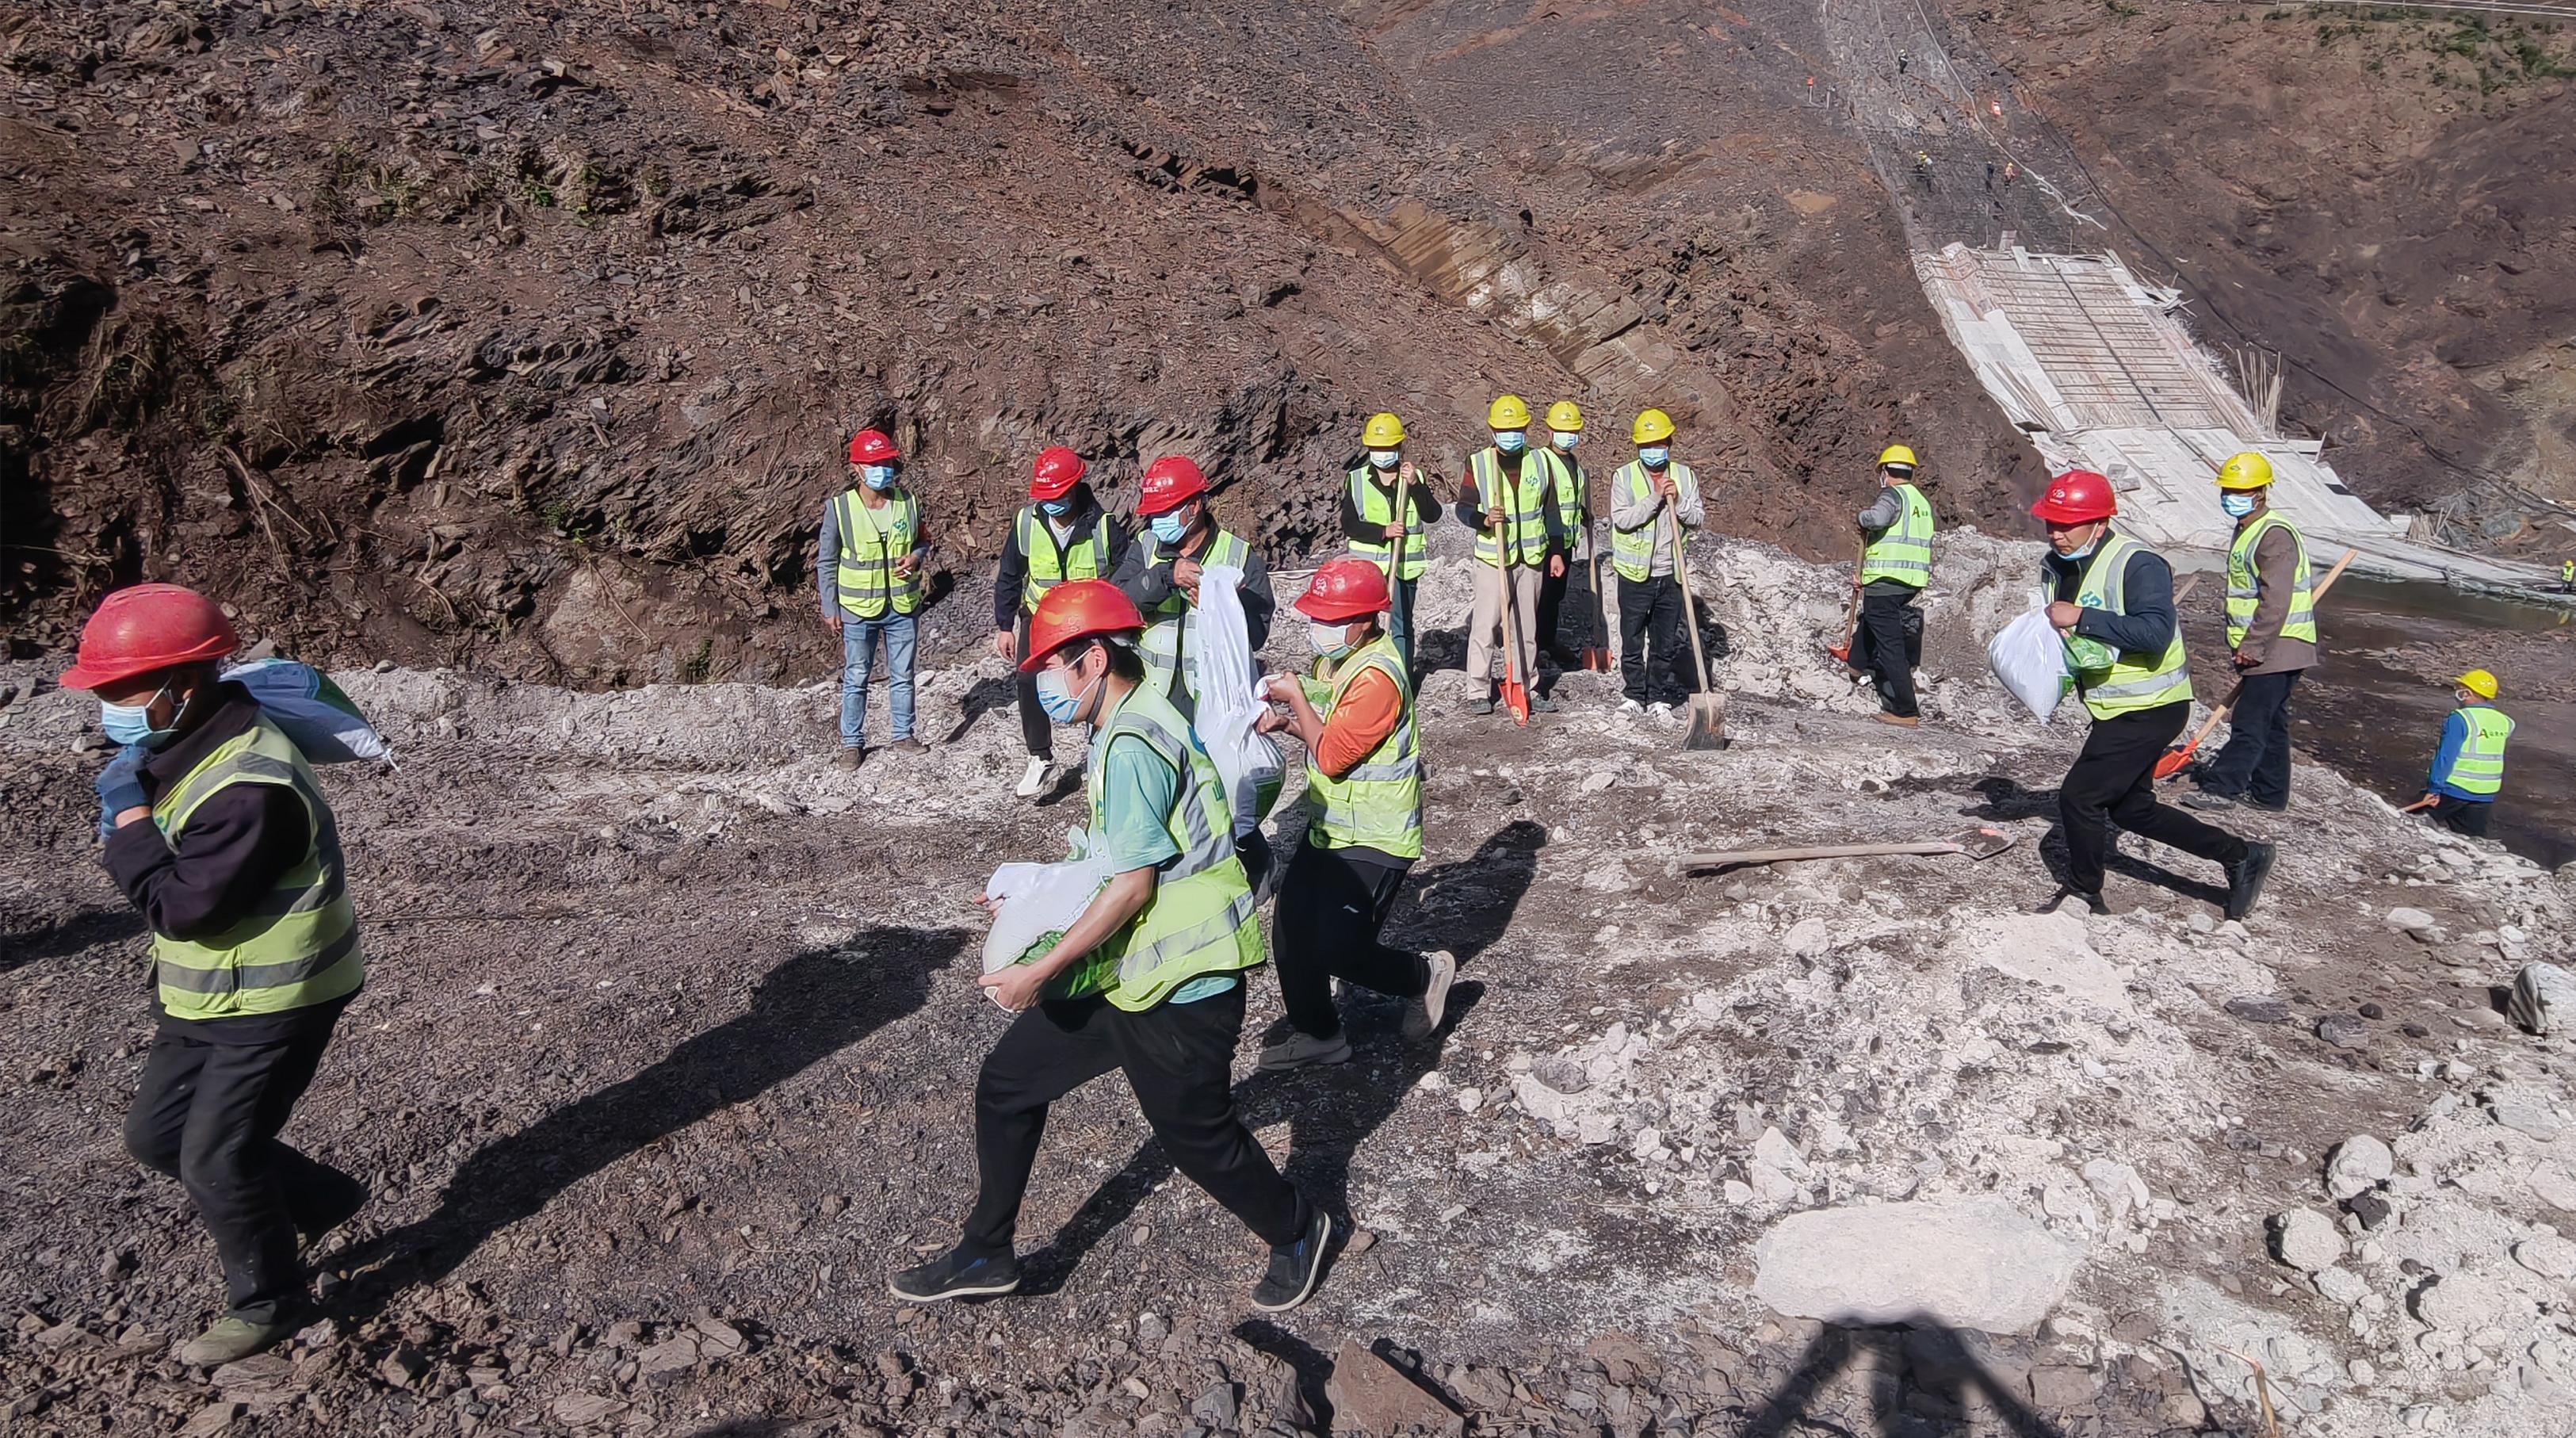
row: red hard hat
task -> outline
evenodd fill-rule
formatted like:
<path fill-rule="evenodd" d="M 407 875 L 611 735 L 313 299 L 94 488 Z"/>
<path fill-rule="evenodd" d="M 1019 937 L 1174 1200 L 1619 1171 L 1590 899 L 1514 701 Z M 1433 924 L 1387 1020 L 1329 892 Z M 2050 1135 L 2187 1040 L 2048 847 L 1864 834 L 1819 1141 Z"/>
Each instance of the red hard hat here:
<path fill-rule="evenodd" d="M 1183 456 L 1166 456 L 1153 462 L 1144 475 L 1137 513 L 1143 517 L 1150 517 L 1170 510 L 1192 497 L 1204 493 L 1208 487 L 1205 477 L 1195 462 Z"/>
<path fill-rule="evenodd" d="M 1067 644 L 1095 636 L 1142 631 L 1145 622 L 1135 604 L 1115 585 L 1104 579 L 1062 581 L 1046 591 L 1030 621 L 1028 656 L 1018 667 L 1021 672 L 1036 673 L 1048 655 Z"/>
<path fill-rule="evenodd" d="M 2066 524 L 2081 523 L 2112 517 L 2117 514 L 2117 504 L 2111 481 L 2102 474 L 2087 470 L 2073 470 L 2055 477 L 2040 499 L 2032 506 L 2031 513 L 2044 521 Z"/>
<path fill-rule="evenodd" d="M 1059 445 L 1046 448 L 1037 457 L 1029 490 L 1032 499 L 1044 501 L 1060 498 L 1085 476 L 1087 467 L 1082 458 L 1071 448 Z"/>
<path fill-rule="evenodd" d="M 899 458 L 899 452 L 889 436 L 878 430 L 870 429 L 859 432 L 851 441 L 848 450 L 849 462 L 857 464 L 882 464 Z"/>
<path fill-rule="evenodd" d="M 220 658 L 239 648 L 236 629 L 215 602 L 183 586 L 149 582 L 107 594 L 84 628 L 76 662 L 59 680 L 64 688 L 89 690 L 177 665 Z"/>
<path fill-rule="evenodd" d="M 1377 564 L 1354 557 L 1327 562 L 1314 573 L 1306 593 L 1295 601 L 1295 608 L 1316 620 L 1327 622 L 1346 621 L 1389 609 L 1390 598 L 1384 574 Z"/>

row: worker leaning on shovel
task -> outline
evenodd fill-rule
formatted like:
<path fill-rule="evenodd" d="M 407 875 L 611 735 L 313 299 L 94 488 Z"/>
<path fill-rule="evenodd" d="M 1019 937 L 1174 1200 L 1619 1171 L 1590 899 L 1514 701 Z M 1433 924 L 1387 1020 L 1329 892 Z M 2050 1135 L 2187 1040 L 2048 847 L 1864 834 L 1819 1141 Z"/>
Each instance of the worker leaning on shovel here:
<path fill-rule="evenodd" d="M 2310 566 L 2301 530 L 2268 504 L 2274 468 L 2261 453 L 2244 452 L 2227 459 L 2217 473 L 2220 503 L 2237 527 L 2228 555 L 2227 631 L 2239 684 L 2230 715 L 2230 740 L 2197 776 L 2198 792 L 2183 799 L 2191 807 L 2215 812 L 2242 803 L 2278 813 L 2288 807 L 2291 770 L 2288 704 L 2301 673 L 2316 663 L 2319 637 Z"/>
<path fill-rule="evenodd" d="M 1659 408 L 1639 412 L 1631 428 L 1636 458 L 1616 469 L 1610 482 L 1613 567 L 1618 581 L 1623 712 L 1668 715 L 1691 696 L 1695 683 L 1684 674 L 1685 607 L 1678 572 L 1688 531 L 1704 524 L 1705 513 L 1693 470 L 1671 457 L 1675 423 Z"/>
<path fill-rule="evenodd" d="M 1486 686 L 1469 706 L 1478 715 L 1494 713 L 1498 696 L 1509 703 L 1526 696 L 1527 709 L 1550 713 L 1557 705 L 1534 689 L 1539 576 L 1565 568 L 1554 464 L 1529 452 L 1527 431 L 1534 417 L 1519 395 L 1505 394 L 1494 399 L 1487 416 L 1493 443 L 1471 455 L 1455 516 L 1475 533 L 1473 552 L 1477 585 L 1468 637 L 1466 669 L 1471 683 Z"/>
<path fill-rule="evenodd" d="M 1914 605 L 1929 581 L 1936 521 L 1932 506 L 1916 483 L 1917 457 L 1909 445 L 1891 444 L 1882 451 L 1876 464 L 1881 487 L 1872 504 L 1856 516 L 1865 539 L 1861 565 L 1853 580 L 1860 607 L 1846 660 L 1853 671 L 1872 675 L 1881 707 L 1877 717 L 1882 723 L 1915 728 L 1920 722 L 1913 671 L 1922 649 L 1923 615 Z"/>
<path fill-rule="evenodd" d="M 888 1279 L 893 1296 L 914 1303 L 1010 1293 L 1021 1283 L 1013 1247 L 1016 1222 L 1051 1103 L 1112 1069 L 1122 1071 L 1166 1157 L 1270 1245 L 1270 1263 L 1251 1300 L 1271 1312 L 1304 1302 L 1320 1277 L 1332 1221 L 1283 1178 L 1234 1108 L 1230 1071 L 1247 1005 L 1243 975 L 1265 959 L 1251 883 L 1233 848 L 1230 809 L 1217 769 L 1174 704 L 1152 685 L 1141 649 L 1146 621 L 1134 603 L 1108 581 L 1077 579 L 1050 588 L 1032 617 L 1025 669 L 1036 674 L 1041 703 L 1054 723 L 1090 725 L 1094 739 L 1085 781 L 1093 849 L 1110 857 L 1116 874 L 1043 957 L 988 973 L 980 983 L 1016 1017 L 982 1065 L 975 1094 L 979 1193 L 954 1250 Z"/>
<path fill-rule="evenodd" d="M 1437 477 L 1426 473 L 1402 452 L 1407 438 L 1402 418 L 1388 411 L 1372 415 L 1364 425 L 1365 463 L 1348 471 L 1341 517 L 1348 550 L 1354 556 L 1379 566 L 1388 579 L 1391 603 L 1386 631 L 1403 665 L 1411 672 L 1413 645 L 1413 608 L 1417 584 L 1428 564 L 1427 525 L 1438 520 Z"/>
<path fill-rule="evenodd" d="M 227 1284 L 226 1313 L 177 1352 L 186 1365 L 218 1366 L 269 1348 L 311 1320 L 298 1242 L 315 1240 L 355 1214 L 369 1196 L 358 1179 L 293 1150 L 278 1137 L 315 1074 L 340 1013 L 364 982 L 360 937 L 335 821 L 304 756 L 240 684 L 221 680 L 218 662 L 239 646 L 234 627 L 213 601 L 177 585 L 143 584 L 109 594 L 88 622 L 63 687 L 97 694 L 103 732 L 124 746 L 99 777 L 103 863 L 151 931 L 154 1034 L 125 1124 L 125 1147 L 140 1164 L 179 1179 L 212 1238 Z"/>
<path fill-rule="evenodd" d="M 2076 690 L 2094 721 L 2081 751 L 2059 787 L 2059 805 L 2068 851 L 2067 883 L 2041 910 L 2075 897 L 2097 915 L 2114 912 L 2101 892 L 2113 825 L 2224 865 L 2228 886 L 2225 914 L 2239 920 L 2253 909 L 2276 856 L 2273 845 L 2246 841 L 2156 801 L 2154 767 L 2190 719 L 2193 691 L 2167 562 L 2144 545 L 2110 529 L 2117 507 L 2111 482 L 2096 472 L 2077 470 L 2057 476 L 2031 510 L 2046 526 L 2051 552 L 2044 557 L 2041 578 L 2049 620 L 2063 637 Z"/>

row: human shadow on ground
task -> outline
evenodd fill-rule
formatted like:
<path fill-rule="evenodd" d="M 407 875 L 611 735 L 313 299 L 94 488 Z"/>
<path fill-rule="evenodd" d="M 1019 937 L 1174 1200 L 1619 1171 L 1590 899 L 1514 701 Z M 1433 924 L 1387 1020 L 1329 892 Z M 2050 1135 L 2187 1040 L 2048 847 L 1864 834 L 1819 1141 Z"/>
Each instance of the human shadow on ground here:
<path fill-rule="evenodd" d="M 1786 1438 L 1790 1434 L 1833 1433 L 1859 1438 L 1855 1408 L 1866 1408 L 1866 1420 L 1881 1438 L 1907 1438 L 1927 1430 L 1926 1416 L 1907 1408 L 1904 1391 L 1909 1386 L 1932 1399 L 1926 1406 L 1948 1418 L 1979 1414 L 1978 1432 L 2001 1431 L 2015 1438 L 2066 1438 L 2065 1430 L 2040 1417 L 2014 1385 L 2008 1385 L 1979 1358 L 1985 1335 L 1951 1327 L 1925 1314 L 1892 1324 L 1863 1327 L 1827 1326 L 1803 1351 L 1788 1376 L 1774 1392 L 1747 1405 L 1737 1438 Z M 1836 1380 L 1855 1367 L 1866 1369 L 1861 1382 L 1838 1385 Z"/>
<path fill-rule="evenodd" d="M 2044 816 L 2052 823 L 2036 848 L 2052 881 L 2063 886 L 2067 879 L 2067 849 L 2057 790 L 2026 788 L 2006 776 L 1988 776 L 1973 786 L 1985 801 L 1959 810 L 1963 816 L 2009 822 Z M 2112 849 L 2105 862 L 2106 871 L 2161 887 L 2183 896 L 2224 906 L 2228 891 L 2224 885 L 2195 880 L 2121 851 L 2118 840 L 2126 831 L 2113 824 Z"/>
<path fill-rule="evenodd" d="M 1462 982 L 1452 990 L 1442 1028 L 1424 1043 L 1406 1044 L 1399 1039 L 1403 1000 L 1381 997 L 1345 1002 L 1344 1021 L 1356 1055 L 1353 1062 L 1281 1073 L 1255 1072 L 1233 1088 L 1238 1113 L 1255 1132 L 1283 1121 L 1290 1125 L 1290 1151 L 1282 1172 L 1309 1200 L 1333 1215 L 1346 1242 L 1351 1218 L 1348 1193 L 1350 1164 L 1357 1150 L 1389 1119 L 1425 1073 L 1437 1068 L 1449 1037 L 1459 1030 L 1483 995 L 1483 984 Z M 1413 906 L 1412 924 L 1389 918 L 1388 942 L 1424 941 L 1425 948 L 1448 948 L 1463 968 L 1504 935 L 1535 874 L 1537 851 L 1547 842 L 1544 826 L 1517 820 L 1487 838 L 1470 858 L 1410 876 L 1396 915 Z M 1024 1294 L 1054 1293 L 1088 1253 L 1175 1171 L 1157 1143 L 1149 1139 L 1118 1171 L 1102 1182 L 1048 1244 L 1023 1258 Z M 1425 931 L 1432 915 L 1441 926 Z"/>
<path fill-rule="evenodd" d="M 77 953 L 99 945 L 126 942 L 146 935 L 141 916 L 129 907 L 88 910 L 31 933 L 0 935 L 0 974 L 33 963 Z"/>
<path fill-rule="evenodd" d="M 961 702 L 961 712 L 957 723 L 938 741 L 943 745 L 957 743 L 985 714 L 1016 705 L 1016 693 L 1012 677 L 984 677 L 972 685 Z"/>
<path fill-rule="evenodd" d="M 462 1162 L 432 1214 L 359 1246 L 332 1265 L 354 1271 L 382 1259 L 385 1268 L 354 1285 L 341 1307 L 370 1311 L 407 1286 L 436 1284 L 500 1230 L 541 1210 L 573 1184 L 722 1108 L 750 1099 L 923 1005 L 939 972 L 948 968 L 969 937 L 962 930 L 884 927 L 864 930 L 839 950 L 808 950 L 779 963 L 755 987 L 747 1012 L 692 1037 L 636 1075 L 555 1110 L 528 1127 L 485 1144 Z"/>

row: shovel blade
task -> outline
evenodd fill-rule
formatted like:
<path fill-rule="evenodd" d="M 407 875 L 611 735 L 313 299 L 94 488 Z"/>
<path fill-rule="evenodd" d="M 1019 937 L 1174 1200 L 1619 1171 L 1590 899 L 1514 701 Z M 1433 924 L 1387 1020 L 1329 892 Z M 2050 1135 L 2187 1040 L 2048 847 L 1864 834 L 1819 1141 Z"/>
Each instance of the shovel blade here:
<path fill-rule="evenodd" d="M 1973 860 L 1989 859 L 2009 849 L 2016 842 L 2017 836 L 2011 832 L 1991 827 L 1979 827 L 1962 830 L 1948 837 L 1947 842 L 1957 846 L 1958 852 Z"/>
<path fill-rule="evenodd" d="M 1502 687 L 1502 696 L 1505 706 L 1513 716 L 1516 724 L 1526 727 L 1531 712 L 1527 687 L 1516 680 L 1506 680 Z"/>
<path fill-rule="evenodd" d="M 1850 646 L 1846 644 L 1827 646 L 1826 651 L 1832 658 L 1839 662 L 1848 663 L 1850 655 Z"/>
<path fill-rule="evenodd" d="M 1610 672 L 1614 666 L 1609 650 L 1597 645 L 1585 647 L 1582 654 L 1582 666 L 1587 672 Z"/>
<path fill-rule="evenodd" d="M 2165 781 L 2178 773 L 2189 763 L 2198 746 L 2198 740 L 2179 748 L 2168 751 L 2157 760 L 2153 773 L 2154 780 Z"/>
<path fill-rule="evenodd" d="M 1688 708 L 1688 722 L 1683 744 L 1685 750 L 1709 750 L 1726 748 L 1724 722 L 1725 712 L 1723 704 L 1716 694 L 1701 693 L 1690 696 Z"/>

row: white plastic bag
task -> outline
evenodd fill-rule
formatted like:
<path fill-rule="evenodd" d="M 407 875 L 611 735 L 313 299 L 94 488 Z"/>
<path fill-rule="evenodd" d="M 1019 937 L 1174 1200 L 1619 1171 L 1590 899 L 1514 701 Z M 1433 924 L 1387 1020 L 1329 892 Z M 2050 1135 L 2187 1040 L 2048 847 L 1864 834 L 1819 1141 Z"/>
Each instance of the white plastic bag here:
<path fill-rule="evenodd" d="M 1284 760 L 1276 742 L 1253 728 L 1264 708 L 1239 595 L 1242 572 L 1230 566 L 1211 566 L 1202 571 L 1193 654 L 1185 657 L 1196 669 L 1194 730 L 1222 777 L 1234 819 L 1234 835 L 1238 837 L 1259 827 L 1283 784 Z"/>
<path fill-rule="evenodd" d="M 307 664 L 273 657 L 223 671 L 222 679 L 243 684 L 265 713 L 314 765 L 390 758 L 389 746 L 349 698 L 329 677 Z"/>
<path fill-rule="evenodd" d="M 1996 676 L 2041 722 L 2046 724 L 2070 683 L 2065 647 L 2056 629 L 2049 623 L 2045 608 L 2034 608 L 2007 624 L 1988 645 L 1989 662 Z"/>
<path fill-rule="evenodd" d="M 983 972 L 988 975 L 1023 960 L 1043 956 L 1045 950 L 1032 948 L 1071 927 L 1114 876 L 1108 856 L 1088 854 L 1088 836 L 1078 828 L 1073 831 L 1073 857 L 1053 864 L 1007 863 L 997 867 L 984 890 L 991 903 L 992 923 L 984 945 Z"/>

